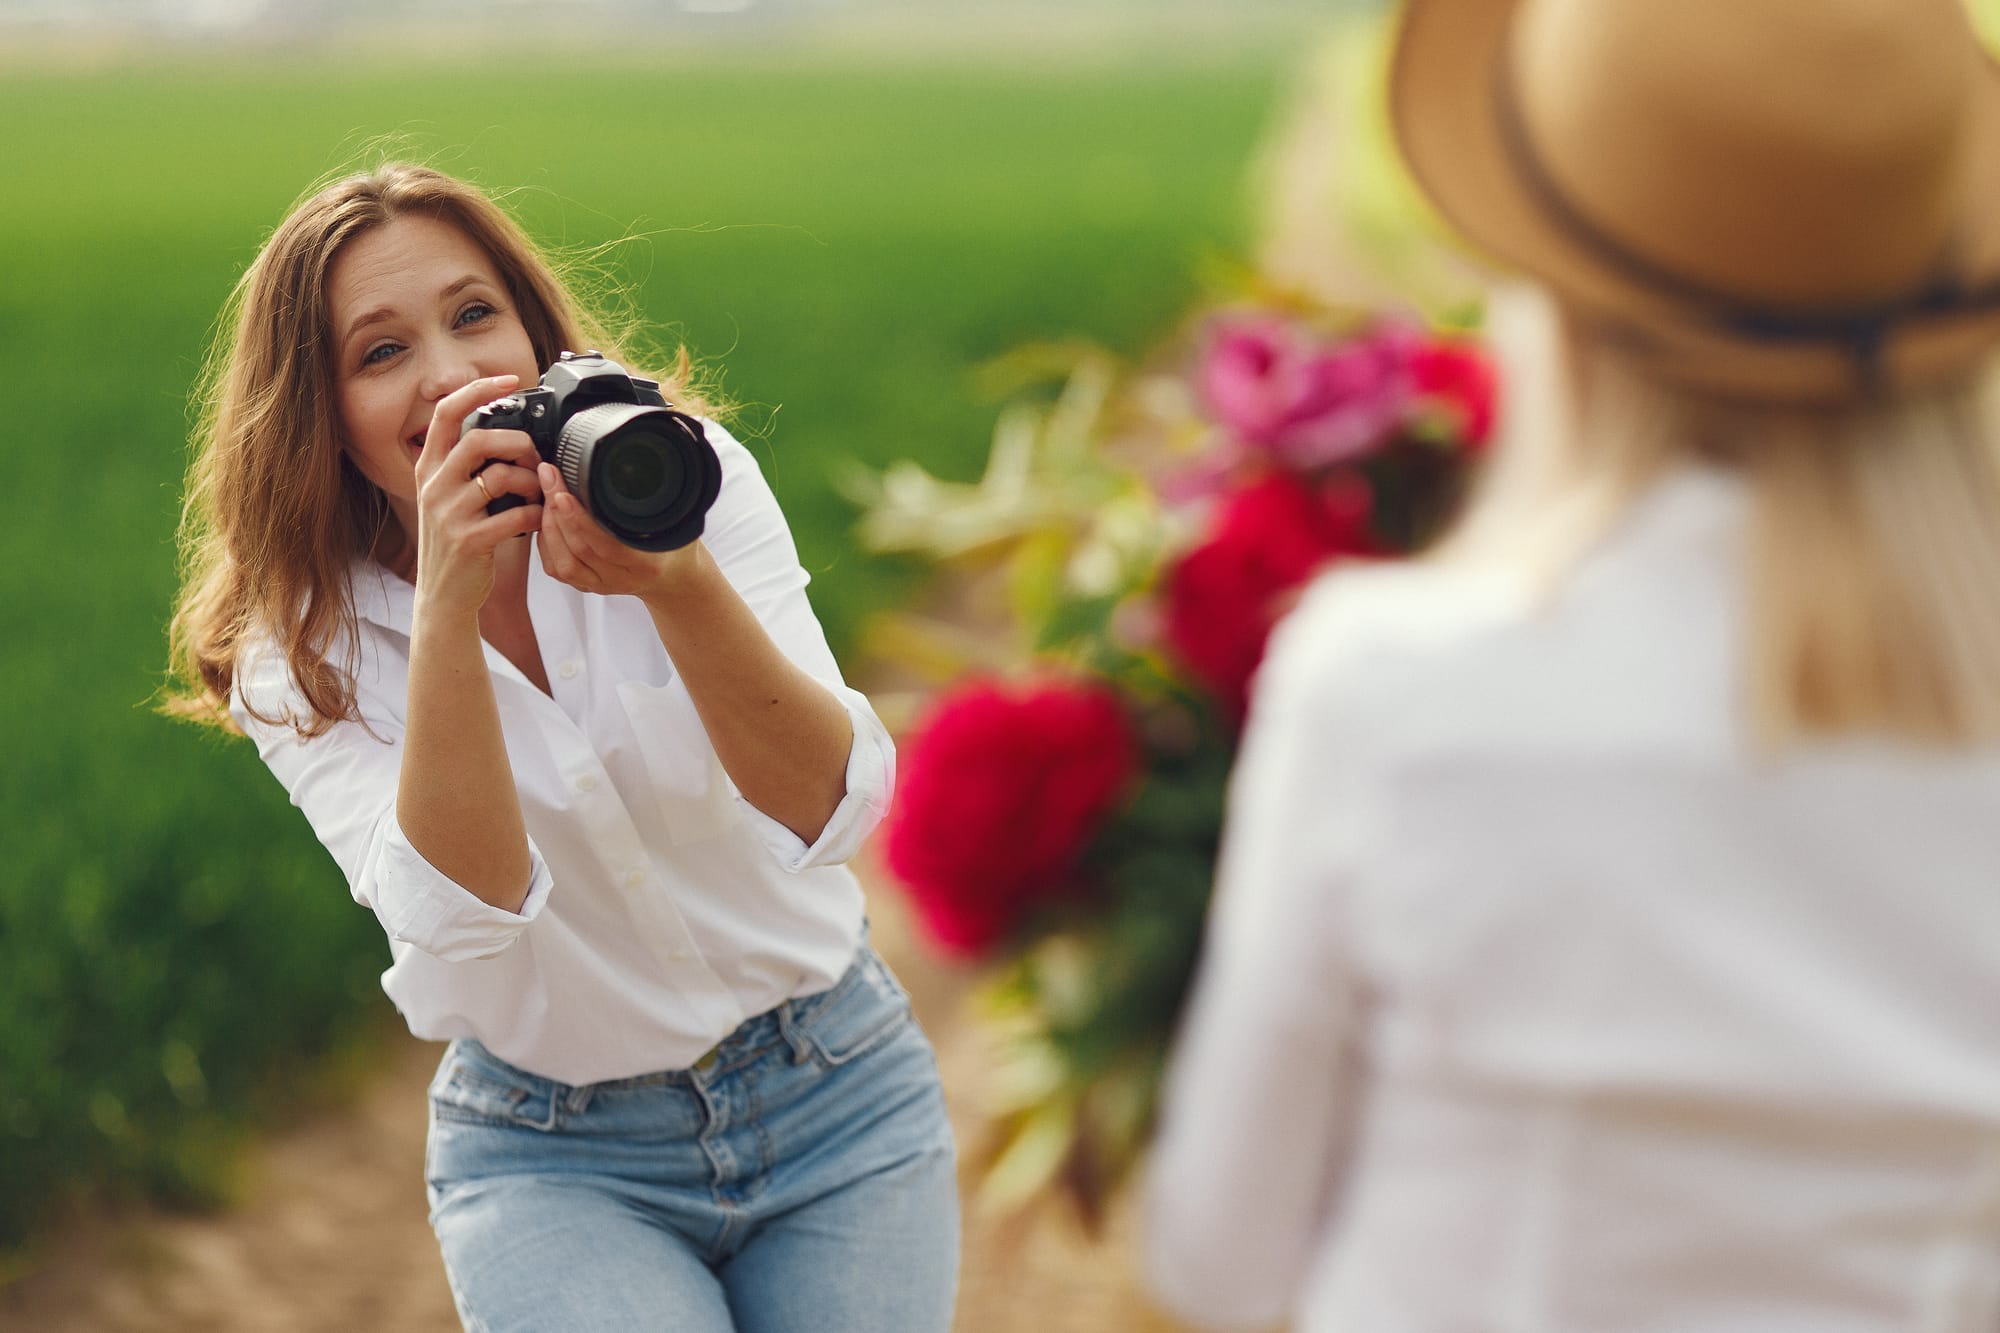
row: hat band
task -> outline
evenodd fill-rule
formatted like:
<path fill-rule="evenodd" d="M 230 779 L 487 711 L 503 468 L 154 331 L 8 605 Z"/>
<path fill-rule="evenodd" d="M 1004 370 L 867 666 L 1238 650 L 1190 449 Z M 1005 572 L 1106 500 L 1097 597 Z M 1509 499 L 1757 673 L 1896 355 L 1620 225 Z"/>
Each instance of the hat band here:
<path fill-rule="evenodd" d="M 1601 263 L 1637 285 L 1694 310 L 1699 320 L 1736 337 L 1767 344 L 1815 343 L 1842 346 L 1853 356 L 1858 376 L 1866 385 L 1879 380 L 1882 347 L 1899 324 L 2000 310 L 2000 279 L 1967 286 L 1956 272 L 1945 271 L 1911 295 L 1872 305 L 1809 312 L 1756 304 L 1677 273 L 1639 254 L 1589 219 L 1560 187 L 1536 150 L 1516 94 L 1512 61 L 1505 58 L 1504 47 L 1494 83 L 1498 124 L 1507 158 L 1549 220 Z"/>

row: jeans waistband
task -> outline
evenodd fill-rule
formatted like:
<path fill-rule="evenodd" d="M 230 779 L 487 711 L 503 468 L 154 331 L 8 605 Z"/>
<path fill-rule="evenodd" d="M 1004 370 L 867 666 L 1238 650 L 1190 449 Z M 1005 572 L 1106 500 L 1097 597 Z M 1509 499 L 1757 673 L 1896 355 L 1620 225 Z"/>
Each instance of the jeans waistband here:
<path fill-rule="evenodd" d="M 863 983 L 867 969 L 887 970 L 864 936 L 853 960 L 836 982 L 825 990 L 790 999 L 747 1019 L 684 1069 L 667 1069 L 579 1086 L 560 1083 L 510 1064 L 472 1038 L 458 1038 L 454 1044 L 478 1060 L 513 1075 L 523 1087 L 548 1089 L 558 1095 L 589 1089 L 617 1089 L 692 1083 L 698 1079 L 707 1080 L 737 1069 L 777 1047 L 790 1047 L 795 1061 L 807 1058 L 810 1051 L 801 1026 L 811 1015 Z"/>

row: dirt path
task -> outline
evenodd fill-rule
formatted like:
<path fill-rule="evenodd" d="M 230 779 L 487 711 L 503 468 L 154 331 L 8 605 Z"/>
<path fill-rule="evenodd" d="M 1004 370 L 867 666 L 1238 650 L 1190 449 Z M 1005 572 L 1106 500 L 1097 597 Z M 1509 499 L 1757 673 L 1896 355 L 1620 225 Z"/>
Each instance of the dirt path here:
<path fill-rule="evenodd" d="M 403 1037 L 386 1050 L 384 1071 L 352 1107 L 277 1136 L 258 1151 L 254 1187 L 241 1208 L 212 1217 L 141 1215 L 59 1236 L 47 1265 L 0 1294 L 0 1329 L 56 1333 L 347 1333 L 358 1330 L 445 1333 L 458 1328 L 425 1212 L 422 1178 L 425 1126 L 424 1097 L 440 1048 Z M 1055 1218 L 1016 1238 L 969 1207 L 957 1333 L 1171 1333 L 1181 1327 L 1150 1310 L 1133 1286 L 1129 1217 L 1116 1217 L 1108 1240 L 1093 1246 Z M 984 1053 L 980 1032 L 964 1015 L 968 977 L 932 962 L 913 944 L 893 895 L 873 894 L 873 938 L 911 990 L 919 1017 L 937 1046 L 951 1110 L 962 1144 L 973 1142 Z"/>

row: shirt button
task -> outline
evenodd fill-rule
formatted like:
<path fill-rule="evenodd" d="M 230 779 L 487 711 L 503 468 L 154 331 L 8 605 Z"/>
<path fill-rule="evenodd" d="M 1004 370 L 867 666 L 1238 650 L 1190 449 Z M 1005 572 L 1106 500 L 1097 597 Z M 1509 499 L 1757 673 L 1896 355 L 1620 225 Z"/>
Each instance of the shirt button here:
<path fill-rule="evenodd" d="M 595 775 L 587 773 L 577 778 L 575 785 L 579 791 L 586 793 L 594 791 L 598 784 Z"/>
<path fill-rule="evenodd" d="M 638 888 L 644 883 L 645 877 L 643 872 L 637 870 L 627 871 L 623 878 L 624 885 L 629 888 Z"/>
<path fill-rule="evenodd" d="M 690 951 L 683 949 L 675 949 L 668 954 L 671 961 L 687 961 L 691 956 Z"/>
<path fill-rule="evenodd" d="M 561 677 L 567 679 L 575 677 L 581 669 L 580 663 L 573 659 L 562 662 L 558 668 L 558 672 Z"/>

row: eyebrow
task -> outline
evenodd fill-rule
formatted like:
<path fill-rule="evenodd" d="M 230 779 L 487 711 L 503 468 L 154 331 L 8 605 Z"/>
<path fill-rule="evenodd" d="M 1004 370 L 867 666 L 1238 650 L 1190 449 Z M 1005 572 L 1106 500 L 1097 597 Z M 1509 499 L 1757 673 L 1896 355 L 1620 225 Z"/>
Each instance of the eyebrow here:
<path fill-rule="evenodd" d="M 398 312 L 393 306 L 380 306 L 364 313 L 353 320 L 342 334 L 339 341 L 341 346 L 347 345 L 359 331 L 373 324 L 393 318 Z M 482 275 L 474 273 L 463 276 L 440 291 L 436 300 L 443 302 L 471 286 L 486 281 Z"/>

